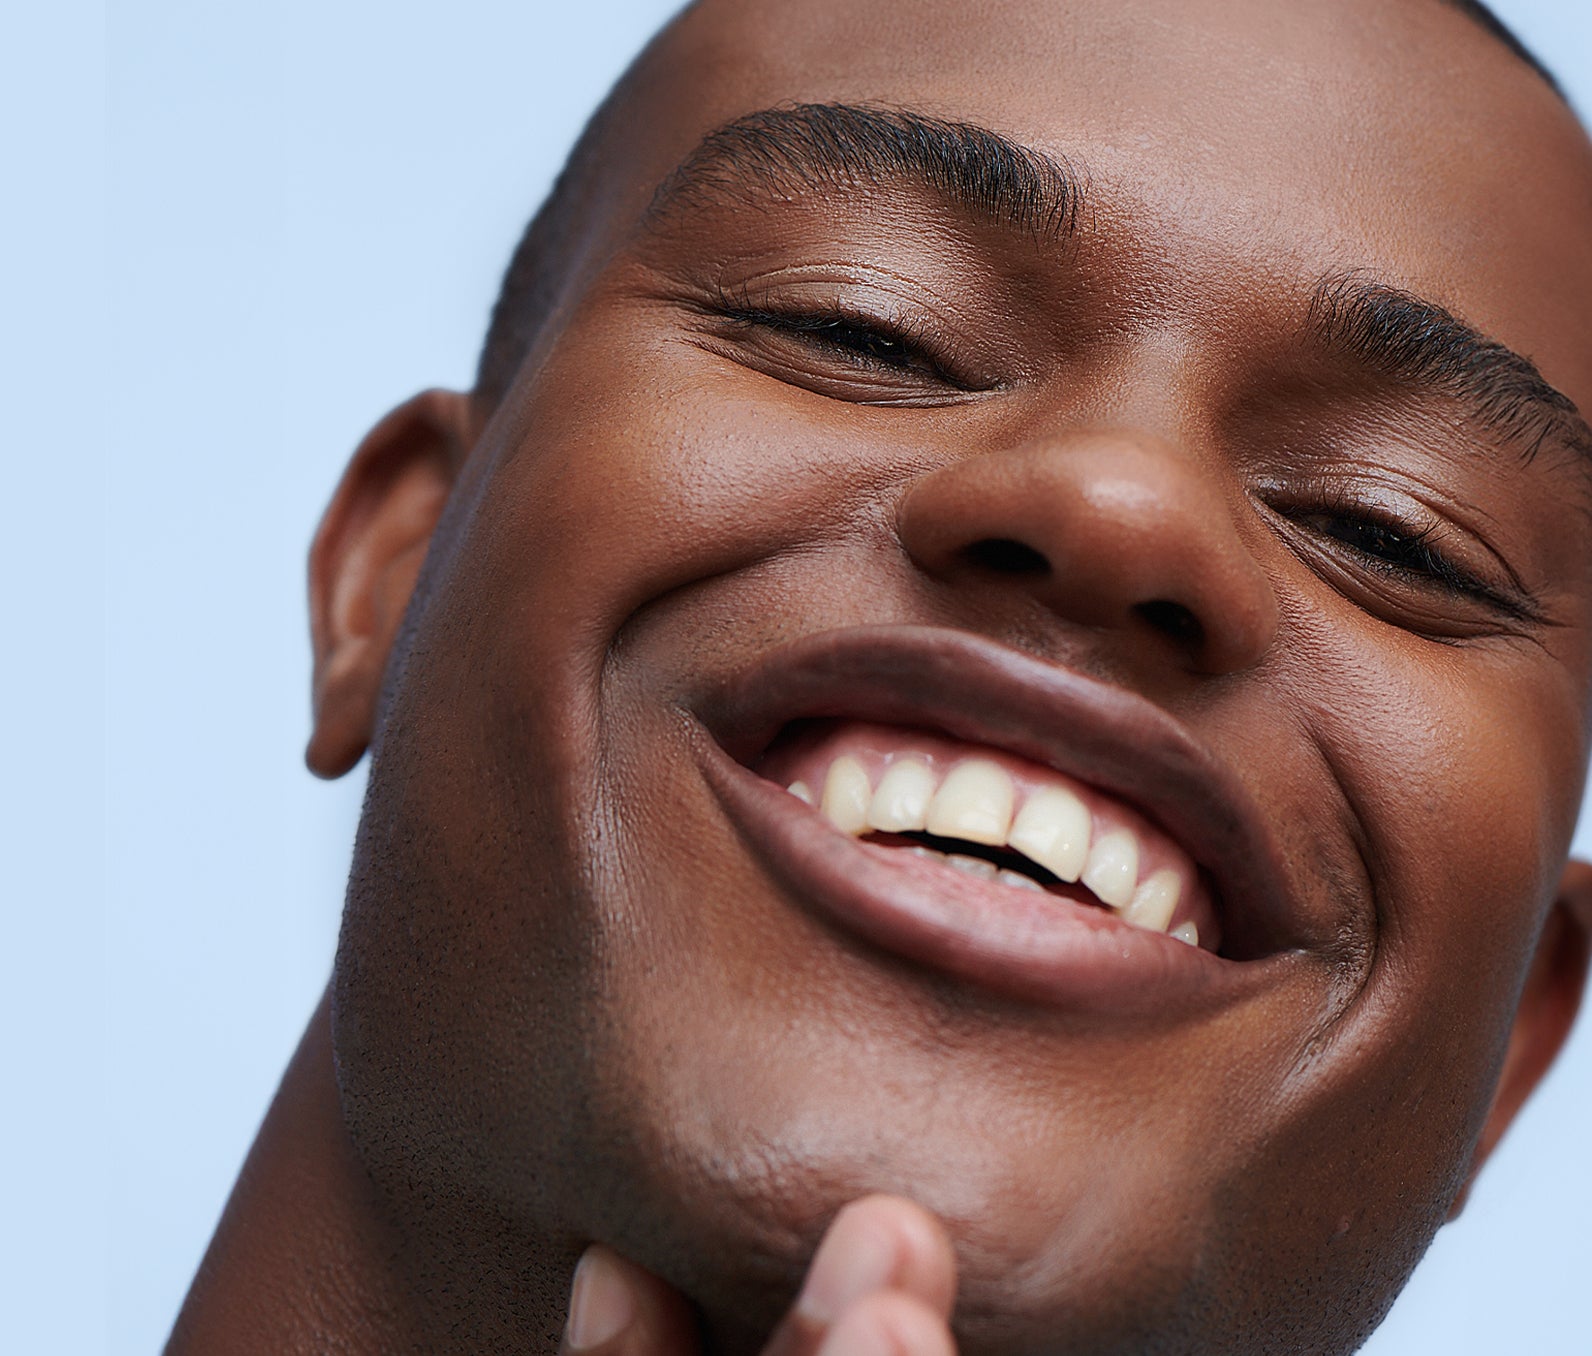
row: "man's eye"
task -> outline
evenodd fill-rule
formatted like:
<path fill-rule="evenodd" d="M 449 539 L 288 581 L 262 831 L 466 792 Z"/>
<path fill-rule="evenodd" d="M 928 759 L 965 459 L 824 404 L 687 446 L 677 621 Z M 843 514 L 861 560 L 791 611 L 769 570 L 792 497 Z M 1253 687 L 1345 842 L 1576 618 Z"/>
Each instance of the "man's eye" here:
<path fill-rule="evenodd" d="M 837 348 L 862 355 L 887 365 L 906 368 L 921 367 L 921 355 L 916 355 L 907 341 L 898 337 L 836 318 L 807 325 L 791 327 Z"/>
<path fill-rule="evenodd" d="M 1377 486 L 1362 492 L 1338 483 L 1270 483 L 1263 488 L 1258 501 L 1287 526 L 1282 538 L 1323 581 L 1364 610 L 1404 629 L 1441 638 L 1488 634 L 1501 621 L 1533 623 L 1541 614 L 1536 603 L 1489 544 L 1437 509 Z"/>
<path fill-rule="evenodd" d="M 1401 530 L 1373 520 L 1324 513 L 1304 515 L 1299 520 L 1312 529 L 1374 560 L 1412 572 L 1446 579 L 1460 573 L 1429 544 L 1431 529 Z"/>
<path fill-rule="evenodd" d="M 1437 589 L 1487 603 L 1511 612 L 1518 612 L 1520 604 L 1455 561 L 1434 542 L 1438 529 L 1433 525 L 1395 523 L 1357 511 L 1331 510 L 1288 514 L 1295 522 L 1344 548 L 1377 572 L 1406 587 Z"/>
<path fill-rule="evenodd" d="M 901 325 L 879 318 L 846 315 L 831 311 L 782 311 L 751 307 L 725 306 L 722 313 L 739 327 L 755 329 L 796 341 L 850 365 L 886 369 L 899 373 L 912 374 L 955 386 L 961 385 L 930 352 L 928 343 Z"/>

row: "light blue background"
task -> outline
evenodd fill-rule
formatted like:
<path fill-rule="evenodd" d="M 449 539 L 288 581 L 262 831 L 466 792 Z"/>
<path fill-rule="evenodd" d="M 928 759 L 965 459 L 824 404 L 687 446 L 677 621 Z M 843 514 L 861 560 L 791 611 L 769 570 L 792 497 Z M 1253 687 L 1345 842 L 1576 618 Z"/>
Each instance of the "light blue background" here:
<path fill-rule="evenodd" d="M 7 512 L 0 540 L 8 597 L 4 803 L 5 888 L 0 1013 L 8 1029 L 0 1202 L 1 1348 L 23 1354 L 158 1349 L 283 1065 L 326 978 L 360 789 L 358 776 L 328 787 L 302 771 L 308 666 L 302 570 L 308 536 L 348 453 L 380 413 L 426 384 L 466 385 L 506 253 L 591 107 L 670 5 L 666 0 L 588 0 L 580 5 L 279 0 L 270 6 L 174 0 L 97 5 L 51 0 L 0 17 L 0 110 L 7 189 L 1 225 Z M 1463 1221 L 1446 1231 L 1371 1351 L 1480 1353 L 1592 1351 L 1584 1312 L 1592 1215 L 1592 1024 L 1584 1024 L 1568 1057 L 1489 1168 Z M 1592 108 L 1592 6 L 1509 0 L 1499 5 Z"/>

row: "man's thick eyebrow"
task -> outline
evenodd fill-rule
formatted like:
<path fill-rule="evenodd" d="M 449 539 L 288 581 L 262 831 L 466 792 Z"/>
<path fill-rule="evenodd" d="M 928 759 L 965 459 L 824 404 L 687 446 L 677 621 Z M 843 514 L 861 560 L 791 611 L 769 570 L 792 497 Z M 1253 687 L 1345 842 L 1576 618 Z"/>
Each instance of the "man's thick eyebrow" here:
<path fill-rule="evenodd" d="M 758 197 L 785 198 L 808 192 L 841 192 L 896 183 L 920 184 L 966 214 L 1057 241 L 1073 231 L 1083 202 L 1080 179 L 1066 162 L 975 124 L 937 119 L 897 107 L 831 103 L 785 105 L 748 114 L 710 133 L 660 186 L 647 212 L 650 221 L 686 208 Z"/>
<path fill-rule="evenodd" d="M 1439 305 L 1359 273 L 1327 277 L 1315 293 L 1309 311 L 1308 328 L 1319 343 L 1393 382 L 1442 395 L 1466 405 L 1479 426 L 1521 447 L 1528 461 L 1552 443 L 1585 457 L 1587 470 L 1592 473 L 1592 428 L 1572 400 L 1547 382 L 1531 360 L 1490 338 Z"/>

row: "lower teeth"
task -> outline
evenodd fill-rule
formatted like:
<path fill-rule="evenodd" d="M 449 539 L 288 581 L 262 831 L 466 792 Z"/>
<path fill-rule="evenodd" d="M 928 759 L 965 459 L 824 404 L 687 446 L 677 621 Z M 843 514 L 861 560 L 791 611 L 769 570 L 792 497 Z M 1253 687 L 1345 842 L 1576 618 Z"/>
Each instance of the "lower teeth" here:
<path fill-rule="evenodd" d="M 1013 888 L 1044 893 L 1044 888 L 1037 880 L 1018 871 L 1006 868 L 1000 868 L 988 860 L 959 854 L 949 854 L 919 845 L 910 845 L 905 850 L 912 856 L 924 859 L 933 859 L 962 873 L 984 880 L 994 880 Z"/>
<path fill-rule="evenodd" d="M 995 880 L 1000 872 L 994 864 L 983 859 L 954 854 L 946 854 L 944 858 L 947 864 L 957 871 L 985 880 Z"/>
<path fill-rule="evenodd" d="M 1044 886 L 1031 877 L 1014 870 L 998 867 L 988 860 L 959 854 L 941 852 L 917 843 L 904 846 L 904 851 L 916 858 L 933 860 L 959 872 L 983 880 L 993 880 L 1012 888 L 1046 893 Z M 1168 931 L 1167 935 L 1193 946 L 1198 946 L 1198 932 L 1193 921 L 1187 921 Z M 1109 910 L 1120 916 L 1120 910 Z"/>
<path fill-rule="evenodd" d="M 1003 869 L 997 872 L 997 880 L 1007 885 L 1015 888 L 1044 893 L 1044 888 L 1036 880 L 1019 872 L 1007 869 Z"/>

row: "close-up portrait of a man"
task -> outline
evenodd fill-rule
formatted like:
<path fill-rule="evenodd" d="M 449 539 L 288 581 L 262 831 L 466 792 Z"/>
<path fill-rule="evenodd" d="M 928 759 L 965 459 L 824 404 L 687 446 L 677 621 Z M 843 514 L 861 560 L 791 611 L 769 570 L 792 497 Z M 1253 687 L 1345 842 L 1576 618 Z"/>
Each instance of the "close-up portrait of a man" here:
<path fill-rule="evenodd" d="M 670 18 L 599 105 L 508 261 L 468 388 L 423 390 L 374 423 L 347 463 L 309 547 L 313 773 L 328 779 L 368 766 L 335 960 L 168 1338 L 170 1353 L 587 1353 L 591 1356 L 1124 1356 L 1351 1353 L 1368 1341 L 1572 1033 L 1592 945 L 1592 870 L 1572 854 L 1592 743 L 1592 151 L 1556 65 L 1471 0 L 697 0 Z"/>

